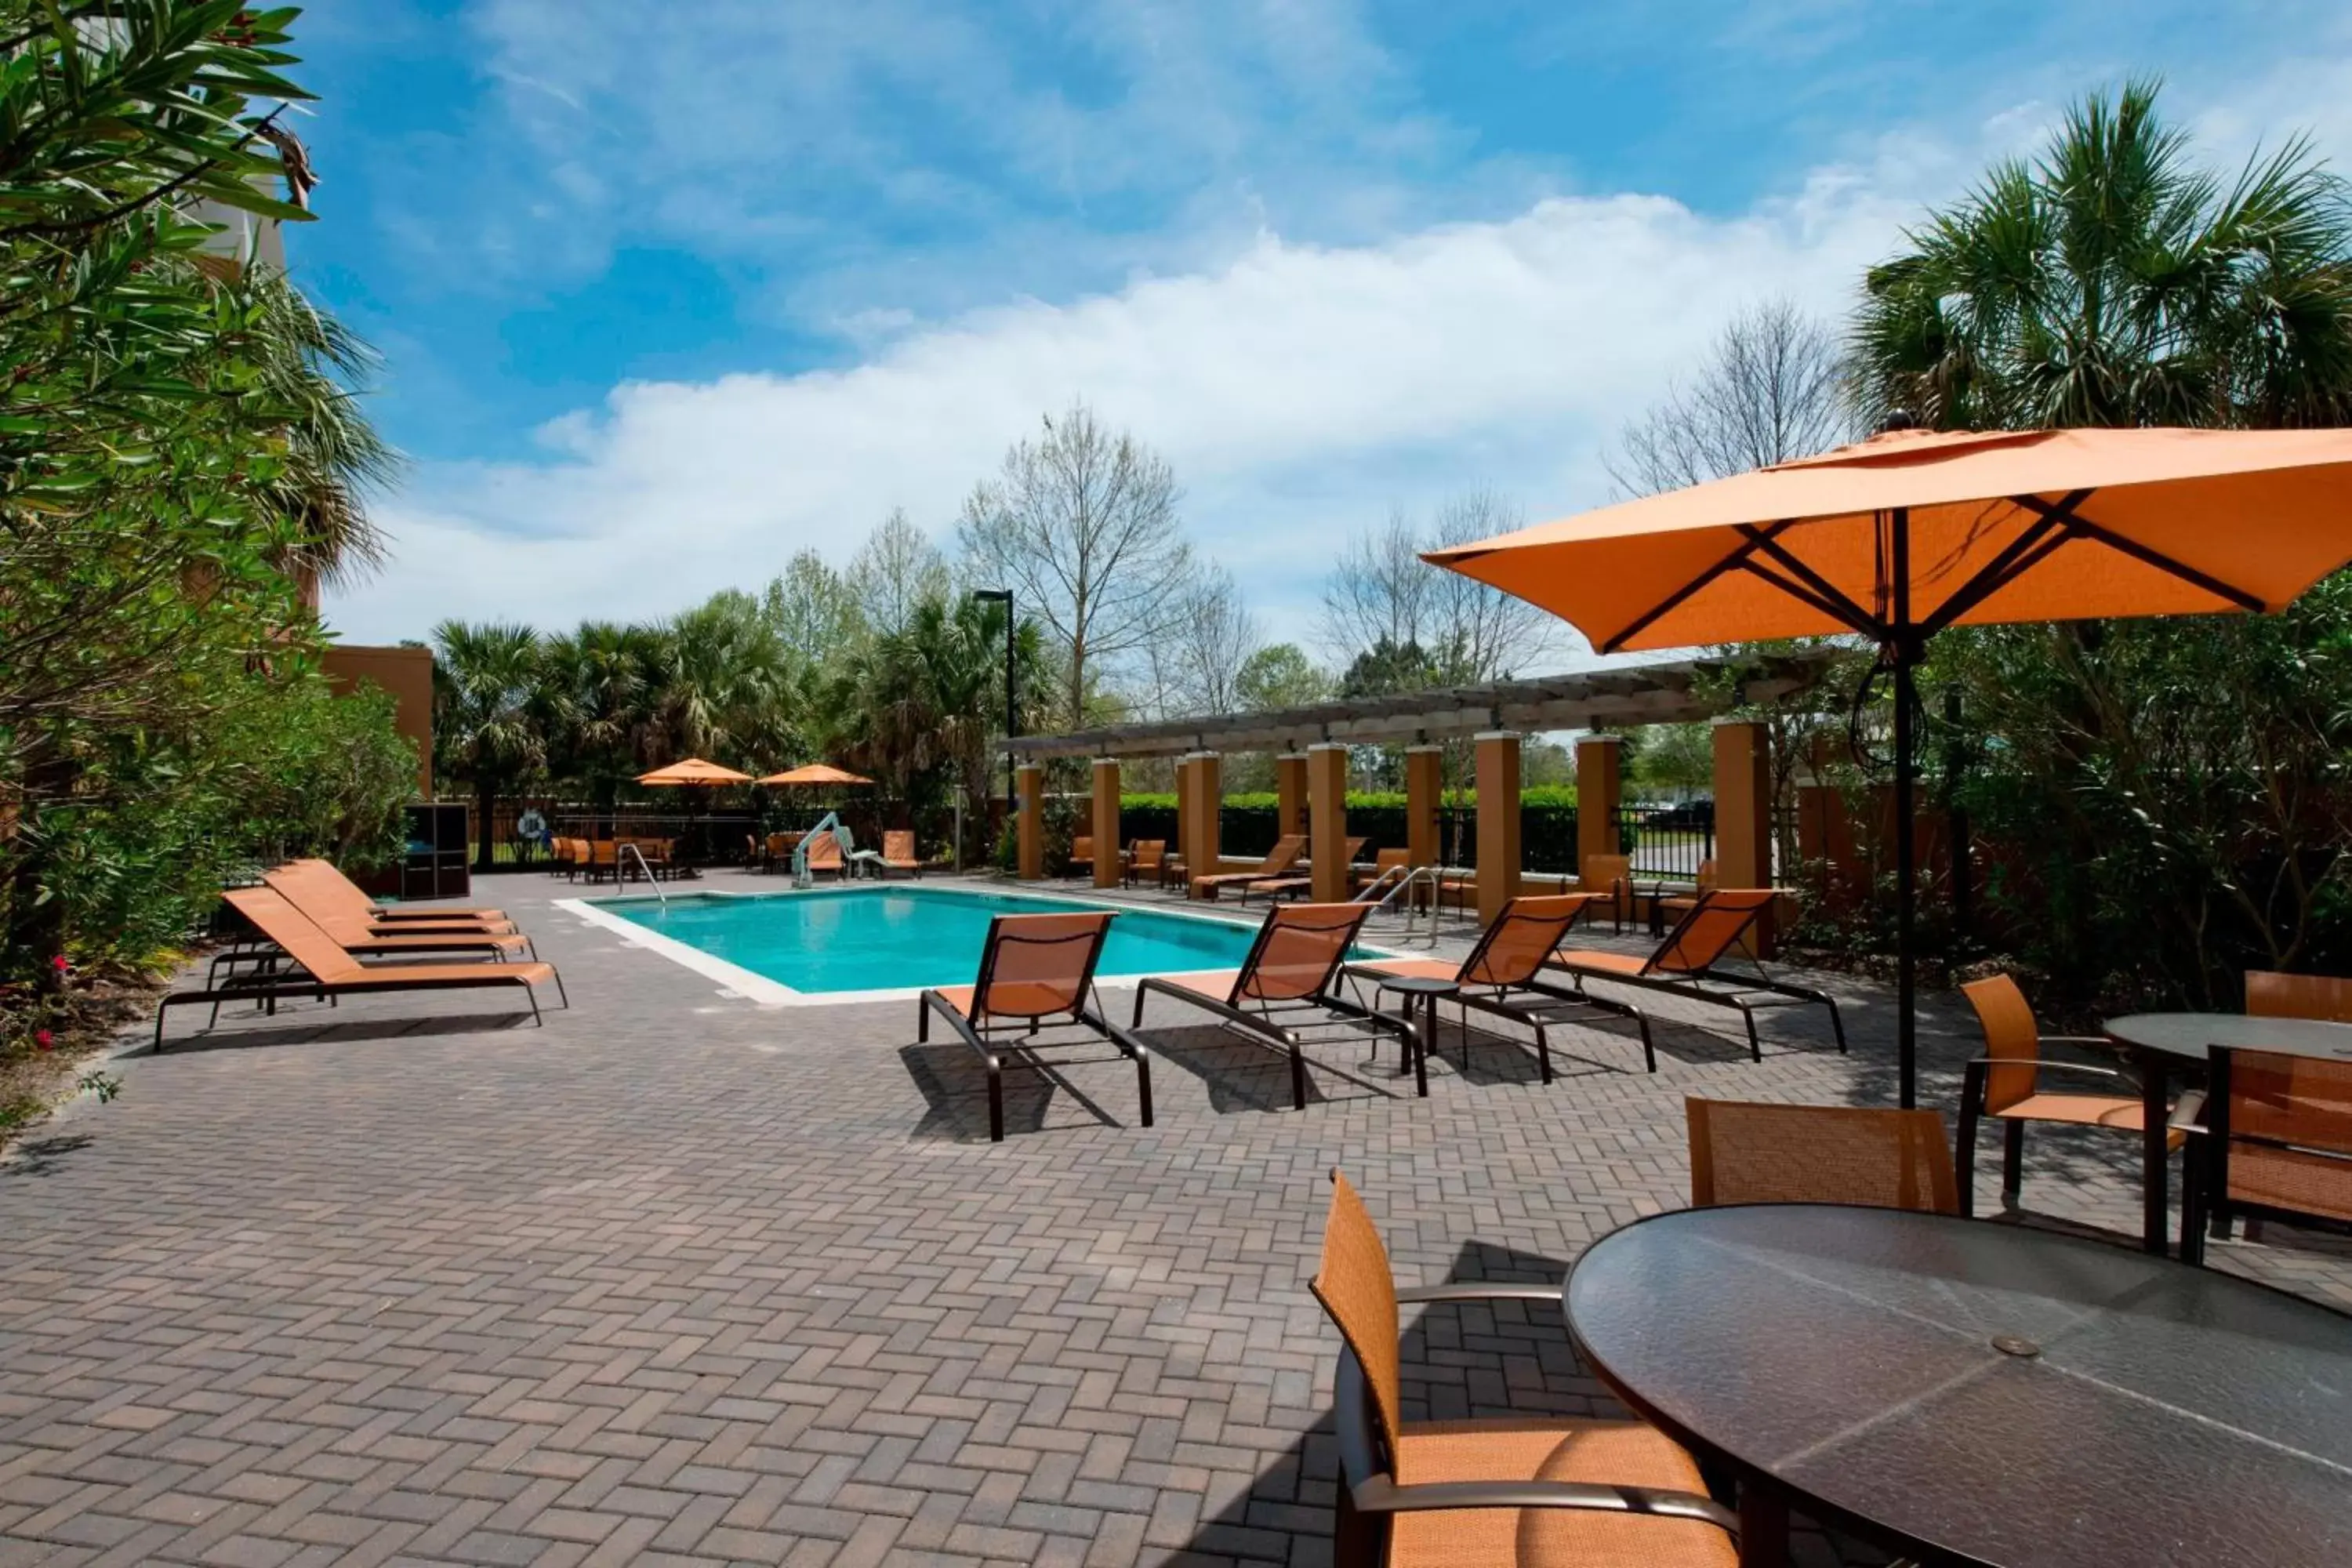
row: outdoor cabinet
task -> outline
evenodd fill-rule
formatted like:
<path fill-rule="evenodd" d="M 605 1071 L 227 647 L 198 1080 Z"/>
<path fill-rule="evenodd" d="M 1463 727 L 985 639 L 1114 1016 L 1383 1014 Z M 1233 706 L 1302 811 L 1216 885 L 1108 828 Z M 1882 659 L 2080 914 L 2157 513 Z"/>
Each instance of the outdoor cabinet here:
<path fill-rule="evenodd" d="M 469 893 L 469 808 L 465 803 L 417 803 L 405 808 L 407 845 L 402 867 L 400 897 L 404 900 L 463 897 Z"/>

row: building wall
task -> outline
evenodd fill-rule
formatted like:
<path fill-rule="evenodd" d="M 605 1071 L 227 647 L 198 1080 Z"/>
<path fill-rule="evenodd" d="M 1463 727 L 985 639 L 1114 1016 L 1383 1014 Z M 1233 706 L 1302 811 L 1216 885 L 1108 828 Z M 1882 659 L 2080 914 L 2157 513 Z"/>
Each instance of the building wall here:
<path fill-rule="evenodd" d="M 400 733 L 415 742 L 418 752 L 417 799 L 433 798 L 432 760 L 433 661 L 430 649 L 419 647 L 373 647 L 340 644 L 329 648 L 323 661 L 324 671 L 336 692 L 351 691 L 364 680 L 390 693 L 396 704 L 395 723 Z"/>

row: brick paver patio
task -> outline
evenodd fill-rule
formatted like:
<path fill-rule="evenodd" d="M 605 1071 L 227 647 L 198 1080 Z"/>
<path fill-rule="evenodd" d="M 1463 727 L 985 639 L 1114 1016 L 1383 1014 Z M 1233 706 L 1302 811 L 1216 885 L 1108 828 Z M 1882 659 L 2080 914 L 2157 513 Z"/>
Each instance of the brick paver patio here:
<path fill-rule="evenodd" d="M 1325 1432 L 1335 1342 L 1308 1294 L 1329 1165 L 1345 1166 L 1381 1217 L 1402 1277 L 1555 1279 L 1594 1237 L 1685 1198 L 1684 1095 L 1886 1102 L 1893 1088 L 1885 994 L 1843 980 L 1853 1057 L 1797 1015 L 1780 1019 L 1761 1066 L 1718 1031 L 1664 1027 L 1654 1078 L 1626 1033 L 1568 1031 L 1560 1082 L 1538 1088 L 1530 1058 L 1494 1047 L 1438 1068 L 1426 1102 L 1344 1047 L 1321 1052 L 1308 1110 L 1288 1110 L 1286 1071 L 1270 1053 L 1155 1011 L 1157 1128 L 1136 1127 L 1133 1071 L 1115 1058 L 1011 1083 L 1008 1142 L 989 1144 L 977 1068 L 960 1045 L 916 1046 L 912 1004 L 778 1009 L 722 994 L 710 981 L 546 905 L 573 889 L 519 876 L 478 889 L 519 914 L 567 980 L 574 1005 L 536 1031 L 478 995 L 291 1005 L 277 1018 L 174 1019 L 179 1049 L 125 1061 L 121 1100 L 76 1110 L 0 1164 L 0 1563 L 373 1563 L 1325 1562 L 1334 1461 Z M 1409 1395 L 1425 1415 L 1611 1408 L 1576 1363 L 1555 1309 L 1433 1310 L 1412 1331 Z M 2031 1211 L 2123 1234 L 2136 1226 L 2131 1142 L 2036 1133 L 2025 1194 Z M 2352 1247 L 2273 1229 L 2264 1243 L 2218 1245 L 2215 1263 L 2352 1307 Z M 1928 1102 L 1946 1104 L 1975 1036 L 1947 1011 L 1933 1019 Z"/>

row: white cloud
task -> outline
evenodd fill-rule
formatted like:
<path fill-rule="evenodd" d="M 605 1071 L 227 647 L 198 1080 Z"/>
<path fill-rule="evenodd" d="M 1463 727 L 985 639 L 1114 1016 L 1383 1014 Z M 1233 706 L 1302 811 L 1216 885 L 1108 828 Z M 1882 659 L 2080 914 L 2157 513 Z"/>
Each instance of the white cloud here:
<path fill-rule="evenodd" d="M 1187 521 L 1206 547 L 1241 569 L 1278 625 L 1293 631 L 1339 534 L 1380 518 L 1393 501 L 1420 505 L 1475 482 L 1495 483 L 1541 514 L 1593 499 L 1600 444 L 1742 302 L 1779 292 L 1832 310 L 1938 166 L 1907 147 L 1883 170 L 1824 170 L 1793 196 L 1733 220 L 1707 219 L 1662 197 L 1548 198 L 1508 221 L 1443 226 L 1369 247 L 1321 247 L 1260 235 L 1220 266 L 1058 305 L 1030 301 L 900 333 L 856 368 L 683 384 L 632 384 L 542 429 L 535 461 L 426 468 L 384 516 L 398 542 L 394 566 L 331 606 L 336 624 L 359 639 L 421 635 L 438 617 L 520 616 L 545 624 L 663 614 L 721 585 L 759 584 L 804 544 L 841 555 L 894 505 L 943 532 L 965 492 L 1043 413 L 1079 397 L 1165 451 L 1188 489 Z"/>
<path fill-rule="evenodd" d="M 803 545 L 841 559 L 895 506 L 944 535 L 965 492 L 1043 413 L 1081 397 L 1168 455 L 1187 489 L 1186 519 L 1197 540 L 1234 570 L 1276 635 L 1308 638 L 1320 578 L 1339 542 L 1401 504 L 1421 511 L 1474 484 L 1492 485 L 1541 518 L 1602 500 L 1601 448 L 1740 305 L 1781 293 L 1831 314 L 1844 309 L 1862 267 L 1894 247 L 1900 226 L 1973 177 L 1990 153 L 2038 142 L 2049 110 L 2003 112 L 1969 134 L 1890 136 L 1864 162 L 1820 168 L 1786 195 L 1731 217 L 1706 216 L 1658 195 L 1547 196 L 1500 220 L 1416 226 L 1379 243 L 1339 247 L 1244 235 L 1187 269 L 1062 302 L 1034 300 L 923 322 L 892 303 L 845 301 L 837 318 L 865 338 L 864 358 L 847 369 L 619 386 L 600 405 L 549 423 L 529 460 L 484 466 L 425 465 L 383 517 L 395 537 L 395 562 L 380 578 L 334 598 L 330 618 L 355 641 L 424 636 L 440 617 L 528 619 L 551 627 L 590 616 L 645 619 L 682 607 L 719 586 L 760 584 Z M 2352 68 L 2341 59 L 2297 61 L 2232 98 L 2179 104 L 2225 158 L 2264 126 L 2320 121 L 2323 149 L 2352 146 Z"/>

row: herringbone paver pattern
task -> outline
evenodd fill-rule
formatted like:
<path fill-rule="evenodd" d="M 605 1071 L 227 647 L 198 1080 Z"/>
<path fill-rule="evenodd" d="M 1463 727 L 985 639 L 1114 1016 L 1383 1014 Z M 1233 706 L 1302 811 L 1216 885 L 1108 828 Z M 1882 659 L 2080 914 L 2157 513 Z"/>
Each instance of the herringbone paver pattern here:
<path fill-rule="evenodd" d="M 0 1563 L 498 1563 L 1325 1562 L 1333 1461 L 1324 1429 L 1334 1343 L 1308 1294 L 1328 1165 L 1347 1166 L 1377 1209 L 1403 1276 L 1557 1279 L 1584 1245 L 1620 1222 L 1682 1201 L 1684 1094 L 1874 1100 L 1888 1093 L 1883 999 L 1852 985 L 1856 1055 L 1840 1061 L 1819 1033 L 1788 1023 L 1760 1067 L 1717 1034 L 1669 1029 L 1654 1079 L 1622 1035 L 1582 1033 L 1549 1090 L 1517 1053 L 1495 1047 L 1443 1068 L 1423 1102 L 1344 1047 L 1324 1051 L 1309 1110 L 1293 1114 L 1276 1059 L 1172 1015 L 1152 1025 L 1160 1125 L 1136 1128 L 1132 1071 L 1114 1058 L 1014 1083 L 1007 1142 L 988 1144 L 978 1076 L 959 1046 L 915 1046 L 911 1005 L 769 1010 L 539 904 L 563 890 L 518 878 L 488 885 L 563 969 L 576 1005 L 536 1031 L 464 996 L 294 1007 L 126 1064 L 123 1099 L 67 1118 L 0 1171 Z M 1570 1353 L 1556 1310 L 1433 1311 L 1412 1331 L 1410 1395 L 1427 1415 L 1608 1408 Z M 2128 1228 L 2130 1151 L 2105 1142 L 2038 1139 L 2027 1201 L 2070 1220 Z M 2273 1234 L 2266 1245 L 2221 1247 L 2222 1263 L 2352 1304 L 2352 1261 L 2342 1247 Z"/>

